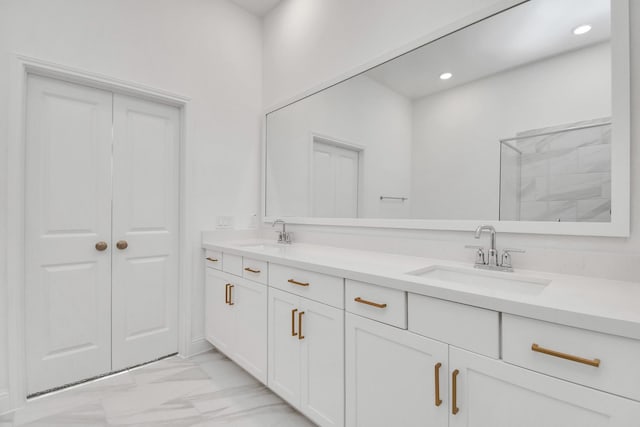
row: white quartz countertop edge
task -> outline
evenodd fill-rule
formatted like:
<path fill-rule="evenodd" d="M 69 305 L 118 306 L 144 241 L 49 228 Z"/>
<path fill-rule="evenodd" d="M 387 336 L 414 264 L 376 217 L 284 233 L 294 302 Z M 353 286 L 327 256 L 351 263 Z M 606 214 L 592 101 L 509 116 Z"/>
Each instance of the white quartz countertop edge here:
<path fill-rule="evenodd" d="M 253 239 L 249 240 L 216 241 L 202 240 L 203 249 L 215 250 L 250 258 L 342 277 L 351 280 L 366 282 L 409 292 L 502 312 L 640 340 L 640 283 L 618 281 L 596 278 L 535 271 L 516 270 L 514 274 L 521 278 L 552 280 L 540 293 L 535 295 L 494 291 L 486 291 L 481 287 L 470 289 L 469 285 L 459 287 L 452 283 L 409 275 L 408 272 L 436 266 L 443 266 L 473 270 L 472 265 L 451 261 L 385 253 L 306 244 L 282 245 L 282 249 L 273 249 L 274 242 Z M 266 245 L 270 250 L 251 248 Z"/>

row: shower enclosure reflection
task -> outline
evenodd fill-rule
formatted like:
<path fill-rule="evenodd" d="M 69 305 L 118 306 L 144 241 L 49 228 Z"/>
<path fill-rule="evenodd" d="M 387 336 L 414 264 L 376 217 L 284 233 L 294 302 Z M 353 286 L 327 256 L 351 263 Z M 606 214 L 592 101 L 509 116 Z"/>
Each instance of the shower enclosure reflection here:
<path fill-rule="evenodd" d="M 521 132 L 515 137 L 501 140 L 501 160 L 500 220 L 595 222 L 611 222 L 611 123 L 609 118 L 587 122 L 574 123 L 569 125 Z"/>

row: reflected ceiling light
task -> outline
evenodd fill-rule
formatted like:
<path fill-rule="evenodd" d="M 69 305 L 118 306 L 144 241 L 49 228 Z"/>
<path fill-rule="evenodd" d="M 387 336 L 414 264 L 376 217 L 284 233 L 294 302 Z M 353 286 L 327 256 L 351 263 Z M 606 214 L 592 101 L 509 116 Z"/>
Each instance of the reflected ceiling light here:
<path fill-rule="evenodd" d="M 453 76 L 452 73 L 448 72 L 444 72 L 446 73 L 443 73 L 438 77 L 442 80 L 447 80 L 451 78 Z"/>
<path fill-rule="evenodd" d="M 591 25 L 585 24 L 586 25 L 581 25 L 577 27 L 573 30 L 573 34 L 576 35 L 580 35 L 584 34 L 588 32 L 592 29 Z"/>

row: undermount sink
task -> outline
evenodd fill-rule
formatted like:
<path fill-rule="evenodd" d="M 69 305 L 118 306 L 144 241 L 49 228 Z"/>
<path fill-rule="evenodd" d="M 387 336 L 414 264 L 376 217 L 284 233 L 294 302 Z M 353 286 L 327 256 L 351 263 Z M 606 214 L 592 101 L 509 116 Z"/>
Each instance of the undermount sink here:
<path fill-rule="evenodd" d="M 436 265 L 423 269 L 406 273 L 414 276 L 462 285 L 467 285 L 477 289 L 481 288 L 485 290 L 535 295 L 540 293 L 552 281 L 544 279 L 516 276 L 511 273 L 469 270 L 460 268 L 441 266 Z"/>
<path fill-rule="evenodd" d="M 281 244 L 270 244 L 251 244 L 241 245 L 240 247 L 243 249 L 252 251 L 263 252 L 278 253 L 285 249 L 285 245 Z"/>

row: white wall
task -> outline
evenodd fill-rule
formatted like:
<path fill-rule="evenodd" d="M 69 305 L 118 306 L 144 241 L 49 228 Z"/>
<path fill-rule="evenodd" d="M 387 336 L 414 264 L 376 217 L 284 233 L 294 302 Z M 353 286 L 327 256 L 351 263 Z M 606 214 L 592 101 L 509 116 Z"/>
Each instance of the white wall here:
<path fill-rule="evenodd" d="M 496 220 L 499 216 L 500 159 L 500 139 L 515 136 L 520 132 L 611 116 L 611 56 L 609 43 L 602 43 L 529 64 L 424 97 L 414 101 L 413 132 L 412 217 L 432 219 L 477 219 Z"/>
<path fill-rule="evenodd" d="M 6 384 L 5 333 L 6 270 L 5 266 L 7 115 L 8 74 L 10 53 L 17 53 L 174 92 L 191 98 L 186 126 L 188 140 L 186 147 L 188 250 L 186 254 L 186 266 L 193 292 L 191 339 L 197 342 L 203 335 L 203 268 L 200 245 L 200 230 L 215 228 L 216 215 L 248 215 L 259 212 L 259 151 L 261 108 L 261 25 L 259 19 L 225 0 L 1 0 L 0 5 L 0 181 L 0 337 L 0 395 Z"/>
<path fill-rule="evenodd" d="M 497 2 L 505 3 L 505 0 L 460 0 L 452 1 L 430 0 L 402 0 L 398 1 L 378 0 L 285 0 L 264 18 L 264 106 L 271 106 L 345 73 L 367 62 L 441 28 L 445 23 L 450 23 Z"/>
<path fill-rule="evenodd" d="M 312 134 L 362 147 L 360 202 L 359 217 L 386 218 L 408 217 L 409 203 L 380 201 L 380 196 L 408 196 L 410 191 L 410 170 L 412 105 L 411 101 L 366 76 L 359 76 L 342 85 L 338 85 L 270 114 L 267 120 L 267 130 L 269 145 L 267 161 L 267 215 L 276 217 L 297 216 L 311 216 L 310 204 L 310 170 Z"/>
<path fill-rule="evenodd" d="M 264 21 L 264 105 L 269 106 L 321 84 L 425 35 L 444 24 L 458 19 L 481 7 L 496 3 L 496 0 L 442 2 L 434 0 L 407 0 L 396 2 L 361 0 L 287 0 L 271 12 Z M 632 173 L 632 238 L 605 238 L 509 234 L 498 236 L 498 245 L 525 248 L 527 253 L 514 255 L 514 264 L 518 267 L 639 281 L 640 275 L 640 184 L 640 151 L 637 146 L 640 136 L 640 3 L 631 1 L 631 6 L 632 146 L 631 151 Z M 464 232 L 367 229 L 297 226 L 292 228 L 298 240 L 443 258 L 449 258 L 473 262 L 473 254 L 463 249 L 463 244 L 475 243 L 470 233 Z"/>

